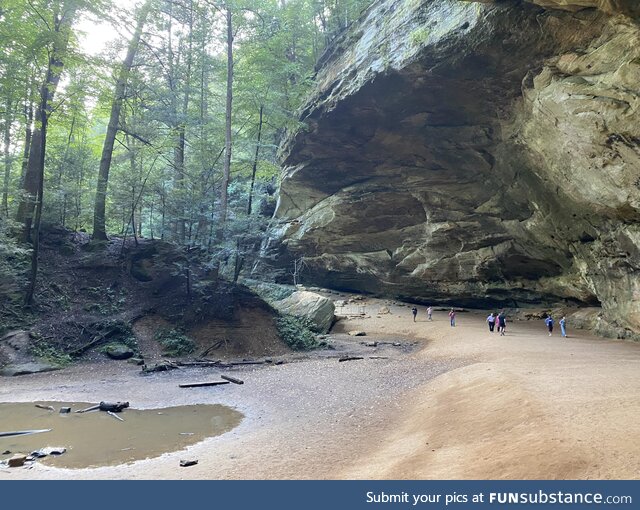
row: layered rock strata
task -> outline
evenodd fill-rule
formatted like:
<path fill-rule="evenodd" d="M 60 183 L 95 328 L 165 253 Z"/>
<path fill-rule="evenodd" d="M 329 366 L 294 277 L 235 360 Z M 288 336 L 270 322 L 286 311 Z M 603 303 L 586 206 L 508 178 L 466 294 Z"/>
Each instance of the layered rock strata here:
<path fill-rule="evenodd" d="M 516 1 L 477 3 L 454 0 L 387 0 L 373 4 L 319 65 L 316 89 L 300 117 L 307 127 L 290 136 L 282 151 L 284 170 L 276 216 L 281 228 L 281 265 L 291 258 L 305 257 L 307 279 L 326 285 L 428 301 L 478 305 L 570 302 L 601 305 L 612 324 L 640 332 L 640 109 L 640 25 L 632 15 L 635 3 L 622 0 L 534 0 L 546 6 L 556 4 L 575 12 L 555 10 Z"/>

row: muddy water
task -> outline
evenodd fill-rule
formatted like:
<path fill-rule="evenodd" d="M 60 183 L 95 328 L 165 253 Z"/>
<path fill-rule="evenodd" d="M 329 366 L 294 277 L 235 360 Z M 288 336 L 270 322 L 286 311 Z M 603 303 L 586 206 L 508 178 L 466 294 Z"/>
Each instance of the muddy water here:
<path fill-rule="evenodd" d="M 196 405 L 147 410 L 126 409 L 118 414 L 125 422 L 120 421 L 106 413 L 99 411 L 77 414 L 73 411 L 90 407 L 88 403 L 37 402 L 42 405 L 54 407 L 55 412 L 35 407 L 34 403 L 0 403 L 0 432 L 37 429 L 53 429 L 49 432 L 24 436 L 0 437 L 0 460 L 6 459 L 15 453 L 28 453 L 46 447 L 65 447 L 68 451 L 62 455 L 43 458 L 38 461 L 53 466 L 68 468 L 94 467 L 120 464 L 157 456 L 167 452 L 178 451 L 205 438 L 222 434 L 236 427 L 242 419 L 241 413 L 222 405 Z M 72 407 L 72 413 L 64 415 L 58 412 L 61 407 Z M 2 454 L 8 450 L 12 454 Z"/>

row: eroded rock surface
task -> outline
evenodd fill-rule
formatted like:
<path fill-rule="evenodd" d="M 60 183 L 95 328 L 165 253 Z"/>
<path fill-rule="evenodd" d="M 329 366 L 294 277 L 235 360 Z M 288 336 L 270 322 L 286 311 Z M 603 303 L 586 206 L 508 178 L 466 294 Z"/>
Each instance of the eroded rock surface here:
<path fill-rule="evenodd" d="M 309 278 L 335 287 L 462 304 L 564 302 L 602 304 L 607 319 L 618 326 L 640 331 L 640 188 L 640 28 L 635 18 L 606 12 L 628 13 L 624 1 L 535 1 L 573 9 L 575 13 L 514 2 L 474 3 L 452 0 L 391 0 L 375 3 L 321 62 L 317 87 L 300 118 L 308 127 L 291 136 L 283 148 L 284 174 L 276 216 L 281 222 L 284 253 L 292 257 L 305 256 Z"/>

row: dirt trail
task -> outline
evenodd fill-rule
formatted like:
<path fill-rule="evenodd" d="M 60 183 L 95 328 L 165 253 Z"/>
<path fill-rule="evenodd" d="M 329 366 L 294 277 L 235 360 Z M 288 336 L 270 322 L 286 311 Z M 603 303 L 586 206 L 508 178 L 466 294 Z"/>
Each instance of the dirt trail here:
<path fill-rule="evenodd" d="M 325 357 L 269 368 L 246 368 L 239 371 L 246 384 L 218 389 L 178 390 L 177 382 L 207 376 L 212 372 L 169 373 L 140 378 L 133 367 L 113 363 L 91 368 L 94 382 L 86 382 L 87 367 L 78 366 L 63 372 L 5 380 L 0 391 L 0 401 L 47 399 L 121 399 L 125 387 L 128 399 L 142 407 L 197 403 L 219 403 L 233 406 L 246 415 L 241 425 L 232 432 L 188 448 L 188 456 L 201 459 L 197 467 L 175 470 L 183 451 L 119 467 L 71 471 L 38 466 L 30 470 L 0 470 L 0 478 L 200 478 L 215 479 L 388 478 L 430 479 L 463 478 L 636 478 L 640 468 L 640 345 L 594 338 L 581 331 L 567 339 L 547 336 L 542 324 L 512 323 L 505 338 L 486 331 L 483 315 L 459 313 L 457 328 L 449 328 L 446 312 L 435 312 L 433 322 L 427 322 L 423 308 L 414 324 L 408 306 L 389 306 L 391 314 L 374 315 L 383 302 L 370 300 L 366 306 L 372 317 L 340 322 L 339 331 L 364 330 L 369 336 L 352 341 L 398 338 L 412 339 L 425 345 L 410 356 L 387 346 L 383 358 L 340 363 Z"/>

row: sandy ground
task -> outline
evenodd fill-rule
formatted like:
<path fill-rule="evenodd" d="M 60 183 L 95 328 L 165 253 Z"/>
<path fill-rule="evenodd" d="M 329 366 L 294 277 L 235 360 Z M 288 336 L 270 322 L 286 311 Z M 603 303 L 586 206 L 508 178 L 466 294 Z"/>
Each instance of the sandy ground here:
<path fill-rule="evenodd" d="M 65 400 L 129 400 L 135 407 L 148 408 L 180 404 L 219 403 L 234 407 L 246 415 L 240 426 L 227 434 L 204 441 L 185 450 L 122 466 L 67 471 L 37 464 L 29 469 L 0 469 L 0 479 L 359 479 L 635 479 L 640 472 L 640 344 L 594 338 L 584 332 L 571 332 L 568 339 L 547 336 L 542 323 L 509 323 L 506 337 L 488 333 L 483 314 L 459 313 L 457 328 L 450 328 L 445 312 L 435 312 L 433 322 L 427 322 L 423 308 L 414 324 L 408 306 L 390 306 L 391 313 L 379 316 L 374 313 L 383 303 L 371 299 L 365 306 L 371 317 L 340 321 L 334 339 L 342 346 L 347 339 L 365 351 L 363 360 L 338 363 L 339 351 L 328 351 L 305 360 L 269 367 L 246 367 L 232 372 L 246 383 L 215 388 L 179 389 L 177 383 L 210 378 L 218 372 L 208 368 L 140 376 L 136 367 L 122 363 L 76 366 L 65 371 L 1 380 L 0 401 Z M 364 349 L 359 341 L 402 341 L 402 347 L 386 344 Z M 198 458 L 198 466 L 177 468 L 181 458 Z M 348 337 L 342 333 L 355 329 L 367 331 L 367 337 Z"/>

